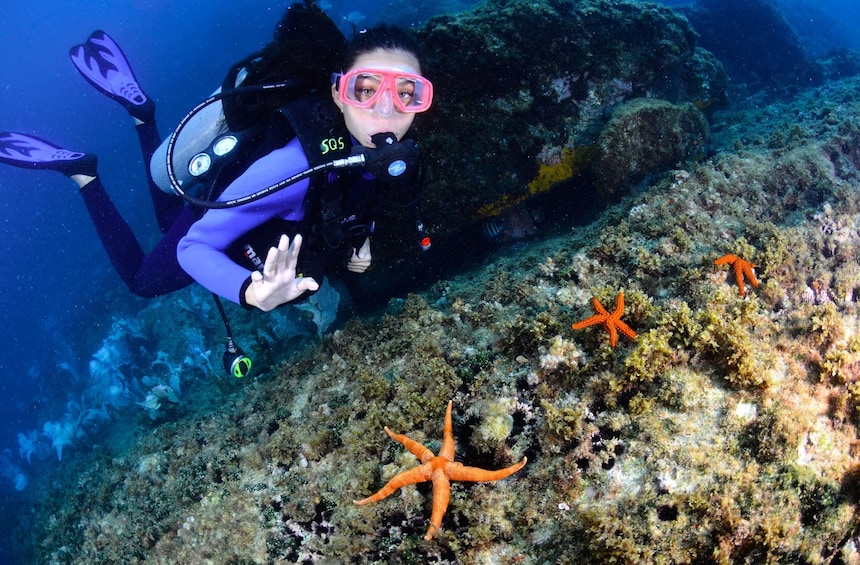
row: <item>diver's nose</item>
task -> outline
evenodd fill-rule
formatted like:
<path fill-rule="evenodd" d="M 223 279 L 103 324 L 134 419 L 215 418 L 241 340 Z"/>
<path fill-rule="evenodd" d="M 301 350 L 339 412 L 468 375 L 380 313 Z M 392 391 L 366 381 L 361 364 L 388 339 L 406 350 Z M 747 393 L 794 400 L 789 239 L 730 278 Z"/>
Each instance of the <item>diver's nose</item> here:
<path fill-rule="evenodd" d="M 390 92 L 386 90 L 387 91 L 382 92 L 380 101 L 376 105 L 376 109 L 380 116 L 386 117 L 390 117 L 393 112 L 393 102 L 392 97 Z"/>

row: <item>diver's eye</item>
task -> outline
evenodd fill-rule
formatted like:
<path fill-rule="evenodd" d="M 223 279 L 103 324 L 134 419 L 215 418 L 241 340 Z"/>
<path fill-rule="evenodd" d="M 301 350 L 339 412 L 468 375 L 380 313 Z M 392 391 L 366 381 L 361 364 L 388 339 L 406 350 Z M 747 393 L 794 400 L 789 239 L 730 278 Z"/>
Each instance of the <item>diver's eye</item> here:
<path fill-rule="evenodd" d="M 356 78 L 353 90 L 353 95 L 354 99 L 360 102 L 365 102 L 373 98 L 377 93 L 382 81 L 381 77 L 377 77 L 373 75 L 363 75 Z"/>
<path fill-rule="evenodd" d="M 414 82 L 410 81 L 402 81 L 398 86 L 398 96 L 401 102 L 405 105 L 409 105 L 413 101 L 415 90 L 415 86 Z"/>
<path fill-rule="evenodd" d="M 362 89 L 354 89 L 354 98 L 358 101 L 365 102 L 371 99 L 376 94 L 376 90 L 367 88 Z"/>

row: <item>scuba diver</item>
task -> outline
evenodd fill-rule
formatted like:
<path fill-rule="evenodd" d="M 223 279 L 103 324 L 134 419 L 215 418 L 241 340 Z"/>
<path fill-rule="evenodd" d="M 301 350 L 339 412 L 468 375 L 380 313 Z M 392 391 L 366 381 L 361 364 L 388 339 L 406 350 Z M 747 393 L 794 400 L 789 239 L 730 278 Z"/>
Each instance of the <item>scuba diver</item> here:
<path fill-rule="evenodd" d="M 123 106 L 134 120 L 147 169 L 150 192 L 163 239 L 146 254 L 99 180 L 96 155 L 68 150 L 34 136 L 20 133 L 0 133 L 0 162 L 26 168 L 58 171 L 76 182 L 103 245 L 117 273 L 133 293 L 147 298 L 169 293 L 196 281 L 214 293 L 246 307 L 268 311 L 317 291 L 327 268 L 336 265 L 358 274 L 370 267 L 374 222 L 386 203 L 414 207 L 421 189 L 417 171 L 418 152 L 410 131 L 416 114 L 430 108 L 433 85 L 422 75 L 416 45 L 404 31 L 386 25 L 360 32 L 349 43 L 325 13 L 311 0 L 289 6 L 276 28 L 273 42 L 231 68 L 220 89 L 185 118 L 167 141 L 161 139 L 155 123 L 155 103 L 142 90 L 119 45 L 103 31 L 97 31 L 69 53 L 74 66 L 93 87 Z"/>

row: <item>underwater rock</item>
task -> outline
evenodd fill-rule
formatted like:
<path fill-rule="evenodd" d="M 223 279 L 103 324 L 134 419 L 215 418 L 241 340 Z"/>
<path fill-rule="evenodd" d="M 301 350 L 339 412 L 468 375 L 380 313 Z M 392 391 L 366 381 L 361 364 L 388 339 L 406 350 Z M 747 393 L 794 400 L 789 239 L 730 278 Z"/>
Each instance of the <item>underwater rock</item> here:
<path fill-rule="evenodd" d="M 715 111 L 724 107 L 726 103 L 726 93 L 729 86 L 729 79 L 723 65 L 711 51 L 697 47 L 690 61 L 681 68 L 677 94 L 674 98 L 666 97 L 670 102 L 690 101 L 700 110 L 707 115 L 711 115 Z"/>
<path fill-rule="evenodd" d="M 791 84 L 815 84 L 821 82 L 822 70 L 806 57 L 799 38 L 772 0 L 699 0 L 692 5 L 678 8 L 686 15 L 693 27 L 700 35 L 700 45 L 710 51 L 725 65 L 728 75 L 737 83 L 744 83 L 749 91 L 755 91 L 764 87 Z"/>
<path fill-rule="evenodd" d="M 506 243 L 525 240 L 534 236 L 537 232 L 536 219 L 530 210 L 526 207 L 524 203 L 520 203 L 506 210 L 500 214 L 488 219 L 482 223 L 482 230 L 485 240 L 496 243 Z"/>
<path fill-rule="evenodd" d="M 702 150 L 708 135 L 708 124 L 702 113 L 692 104 L 677 105 L 661 100 L 641 98 L 631 101 L 617 108 L 611 119 L 598 138 L 596 155 L 591 164 L 598 192 L 609 201 L 617 201 L 635 185 L 650 175 L 665 171 L 679 163 L 695 156 Z"/>
<path fill-rule="evenodd" d="M 417 35 L 426 52 L 422 60 L 439 93 L 432 110 L 420 120 L 422 150 L 430 157 L 423 203 L 425 218 L 437 238 L 451 237 L 473 223 L 479 210 L 496 209 L 499 213 L 546 187 L 533 184 L 543 168 L 565 163 L 565 157 L 594 142 L 616 105 L 637 97 L 662 98 L 676 103 L 693 102 L 706 108 L 722 98 L 726 80 L 720 64 L 696 47 L 696 35 L 687 20 L 669 8 L 645 3 L 602 0 L 533 2 L 522 0 L 491 0 L 463 13 L 432 18 Z M 551 175 L 556 186 L 584 171 L 585 166 L 565 167 L 566 174 Z M 569 193 L 564 200 L 576 198 Z"/>

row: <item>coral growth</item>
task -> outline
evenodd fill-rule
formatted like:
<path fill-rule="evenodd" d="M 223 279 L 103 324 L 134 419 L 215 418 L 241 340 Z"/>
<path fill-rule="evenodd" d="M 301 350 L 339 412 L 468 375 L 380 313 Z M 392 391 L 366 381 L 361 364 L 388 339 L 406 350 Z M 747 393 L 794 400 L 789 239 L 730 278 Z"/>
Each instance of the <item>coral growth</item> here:
<path fill-rule="evenodd" d="M 560 154 L 540 163 L 537 174 L 528 184 L 528 192 L 518 196 L 507 194 L 503 195 L 498 201 L 483 205 L 474 215 L 479 219 L 497 216 L 509 209 L 522 204 L 530 198 L 546 192 L 558 185 L 570 180 L 585 170 L 594 158 L 595 150 L 593 146 L 583 145 L 573 148 L 563 147 Z"/>
<path fill-rule="evenodd" d="M 51 446 L 56 452 L 58 460 L 62 460 L 64 449 L 75 445 L 82 441 L 91 440 L 94 428 L 101 422 L 110 420 L 110 416 L 104 408 L 86 407 L 82 402 L 68 401 L 66 414 L 59 420 L 46 422 L 43 427 L 43 433 L 46 438 L 51 441 Z"/>

